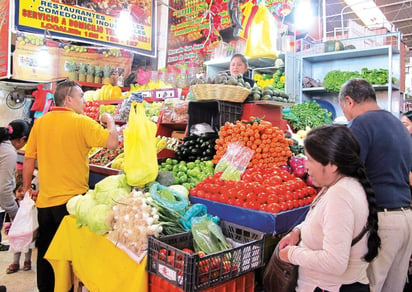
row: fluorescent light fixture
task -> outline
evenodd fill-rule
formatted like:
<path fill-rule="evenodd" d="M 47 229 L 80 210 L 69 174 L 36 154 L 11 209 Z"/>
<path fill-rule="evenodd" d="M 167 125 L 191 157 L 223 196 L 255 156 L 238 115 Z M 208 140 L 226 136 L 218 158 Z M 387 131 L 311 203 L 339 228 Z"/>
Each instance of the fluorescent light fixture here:
<path fill-rule="evenodd" d="M 51 57 L 46 46 L 42 46 L 37 54 L 37 58 L 39 66 L 45 68 L 49 67 L 50 63 L 50 57 Z"/>
<path fill-rule="evenodd" d="M 116 27 L 116 34 L 120 41 L 126 41 L 130 39 L 132 35 L 133 29 L 133 21 L 129 11 L 126 9 L 122 9 L 117 20 Z"/>
<path fill-rule="evenodd" d="M 294 15 L 294 23 L 297 30 L 302 30 L 307 31 L 312 25 L 314 21 L 313 10 L 312 6 L 311 5 L 310 0 L 300 0 L 296 6 L 295 9 L 296 9 Z"/>
<path fill-rule="evenodd" d="M 385 16 L 373 0 L 366 0 L 362 1 L 356 0 L 345 0 L 345 2 L 354 12 L 364 24 L 368 28 L 377 28 L 382 27 L 387 28 L 390 32 L 391 26 Z"/>

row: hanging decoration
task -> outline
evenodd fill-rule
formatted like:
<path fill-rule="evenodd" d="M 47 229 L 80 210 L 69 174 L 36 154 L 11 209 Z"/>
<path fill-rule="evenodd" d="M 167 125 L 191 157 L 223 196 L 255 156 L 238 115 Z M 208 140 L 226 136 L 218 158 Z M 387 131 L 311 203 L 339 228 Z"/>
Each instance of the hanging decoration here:
<path fill-rule="evenodd" d="M 295 5 L 295 0 L 284 0 L 280 1 L 274 1 L 271 6 L 271 11 L 274 16 L 283 17 L 284 17 L 290 14 Z"/>

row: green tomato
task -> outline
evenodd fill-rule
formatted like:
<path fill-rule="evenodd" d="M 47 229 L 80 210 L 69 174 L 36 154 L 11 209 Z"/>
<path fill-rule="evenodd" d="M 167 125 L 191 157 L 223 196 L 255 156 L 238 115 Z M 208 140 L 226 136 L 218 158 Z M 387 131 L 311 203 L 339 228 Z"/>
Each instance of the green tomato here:
<path fill-rule="evenodd" d="M 195 163 L 193 162 L 188 162 L 187 165 L 188 170 L 189 169 L 193 169 L 195 167 Z"/>
<path fill-rule="evenodd" d="M 214 167 L 214 163 L 210 160 L 206 161 L 203 163 L 208 167 L 214 168 L 212 167 Z"/>
<path fill-rule="evenodd" d="M 178 169 L 179 171 L 186 172 L 187 170 L 187 169 L 186 165 L 182 165 L 184 164 L 180 165 L 179 163 Z"/>
<path fill-rule="evenodd" d="M 187 175 L 185 174 L 181 174 L 183 175 L 178 176 L 179 183 L 186 183 L 188 179 Z"/>

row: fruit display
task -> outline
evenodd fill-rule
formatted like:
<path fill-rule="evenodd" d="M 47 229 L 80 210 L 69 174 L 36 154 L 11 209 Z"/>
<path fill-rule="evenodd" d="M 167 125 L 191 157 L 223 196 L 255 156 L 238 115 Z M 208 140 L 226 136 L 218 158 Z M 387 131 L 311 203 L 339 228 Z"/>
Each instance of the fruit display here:
<path fill-rule="evenodd" d="M 100 104 L 94 101 L 85 101 L 84 110 L 84 114 L 90 117 L 95 120 L 99 120 L 100 114 Z"/>
<path fill-rule="evenodd" d="M 188 189 L 188 190 L 196 186 L 197 183 L 203 180 L 207 177 L 213 175 L 214 171 L 214 166 L 212 161 L 202 161 L 198 160 L 191 162 L 179 161 L 175 159 L 167 158 L 165 162 L 161 163 L 159 166 L 159 175 L 161 171 L 166 171 L 171 172 L 175 180 L 176 181 L 172 183 L 177 183 L 182 185 Z"/>
<path fill-rule="evenodd" d="M 218 137 L 216 133 L 205 133 L 200 135 L 190 135 L 183 138 L 183 143 L 179 144 L 175 152 L 177 159 L 189 162 L 197 160 L 203 161 L 212 160 L 216 152 L 215 147 L 215 142 L 217 137 Z"/>
<path fill-rule="evenodd" d="M 310 204 L 318 192 L 312 187 L 307 185 L 305 181 L 288 172 L 277 167 L 271 167 L 267 168 L 259 167 L 253 167 L 248 169 L 244 172 L 240 181 L 228 180 L 223 180 L 220 178 L 222 173 L 218 172 L 211 177 L 207 177 L 196 185 L 196 187 L 190 190 L 190 195 L 210 200 L 251 209 L 264 211 L 272 213 L 277 213 Z"/>
<path fill-rule="evenodd" d="M 111 168 L 123 171 L 124 169 L 124 153 L 121 153 L 114 159 L 110 165 Z"/>
<path fill-rule="evenodd" d="M 289 100 L 289 95 L 287 94 L 282 90 L 276 88 L 272 85 L 267 85 L 263 87 L 263 88 L 257 85 L 255 85 L 251 90 L 251 91 L 248 97 L 248 100 L 258 101 L 261 100 L 271 101 L 288 102 Z"/>
<path fill-rule="evenodd" d="M 103 113 L 107 113 L 113 116 L 115 114 L 117 107 L 117 105 L 100 105 L 100 110 L 99 108 L 100 115 L 105 114 Z"/>
<path fill-rule="evenodd" d="M 120 87 L 118 86 L 113 86 L 110 84 L 106 84 L 105 86 L 104 84 L 100 90 L 99 100 L 110 100 L 122 98 L 122 91 Z"/>
<path fill-rule="evenodd" d="M 275 89 L 278 89 L 283 91 L 285 87 L 285 74 L 283 70 L 277 69 L 273 74 L 257 73 L 254 74 L 253 78 L 256 82 L 256 83 L 259 87 L 263 88 L 266 86 L 270 86 Z"/>
<path fill-rule="evenodd" d="M 111 162 L 119 155 L 124 152 L 124 147 L 122 142 L 121 142 L 116 150 L 110 150 L 106 148 L 103 148 L 95 154 L 89 158 L 89 164 L 91 164 L 101 166 L 105 166 L 109 164 Z"/>
<path fill-rule="evenodd" d="M 173 137 L 157 136 L 156 137 L 156 148 L 158 153 L 164 149 L 173 150 L 175 151 L 181 143 L 181 140 Z"/>
<path fill-rule="evenodd" d="M 44 44 L 44 40 L 46 40 L 42 37 L 37 36 L 32 34 L 28 34 L 20 33 L 18 34 L 16 39 L 19 44 L 19 45 L 23 46 L 27 44 L 37 45 L 38 46 L 43 46 Z"/>
<path fill-rule="evenodd" d="M 294 143 L 292 140 L 286 138 L 284 132 L 277 127 L 272 126 L 272 123 L 251 116 L 248 121 L 236 121 L 235 124 L 226 122 L 220 129 L 219 133 L 219 137 L 216 141 L 216 153 L 213 159 L 213 161 L 216 165 L 226 152 L 228 143 L 233 142 L 239 142 L 242 146 L 246 146 L 254 151 L 252 158 L 248 165 L 248 168 L 258 166 L 269 167 L 286 165 L 288 159 L 292 154 L 288 146 Z"/>
<path fill-rule="evenodd" d="M 198 78 L 192 80 L 192 84 L 190 85 L 203 84 L 220 84 L 229 85 L 240 86 L 248 89 L 252 88 L 249 82 L 244 81 L 243 76 L 242 74 L 238 74 L 237 76 L 231 76 L 226 72 L 220 72 L 212 79 L 213 78 L 208 78 L 206 79 L 202 76 Z"/>

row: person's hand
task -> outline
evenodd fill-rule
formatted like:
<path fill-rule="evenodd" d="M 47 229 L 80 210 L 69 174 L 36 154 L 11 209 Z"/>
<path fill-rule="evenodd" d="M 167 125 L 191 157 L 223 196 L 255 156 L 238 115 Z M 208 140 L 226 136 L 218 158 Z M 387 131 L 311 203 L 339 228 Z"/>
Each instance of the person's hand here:
<path fill-rule="evenodd" d="M 11 227 L 11 222 L 5 222 L 4 225 L 4 230 L 6 235 L 8 235 L 9 231 Z"/>
<path fill-rule="evenodd" d="M 100 120 L 101 123 L 106 129 L 108 124 L 114 124 L 114 119 L 110 114 L 106 113 L 105 113 L 101 115 Z"/>
<path fill-rule="evenodd" d="M 279 258 L 283 261 L 289 263 L 290 263 L 289 259 L 288 258 L 288 254 L 289 246 L 287 246 L 281 249 L 279 249 Z"/>
<path fill-rule="evenodd" d="M 283 249 L 286 246 L 291 245 L 295 245 L 299 242 L 300 236 L 300 229 L 296 228 L 295 229 L 281 239 L 279 245 L 279 249 Z"/>
<path fill-rule="evenodd" d="M 31 194 L 31 198 L 34 202 L 35 201 L 37 200 L 38 192 L 39 191 L 32 191 Z"/>

